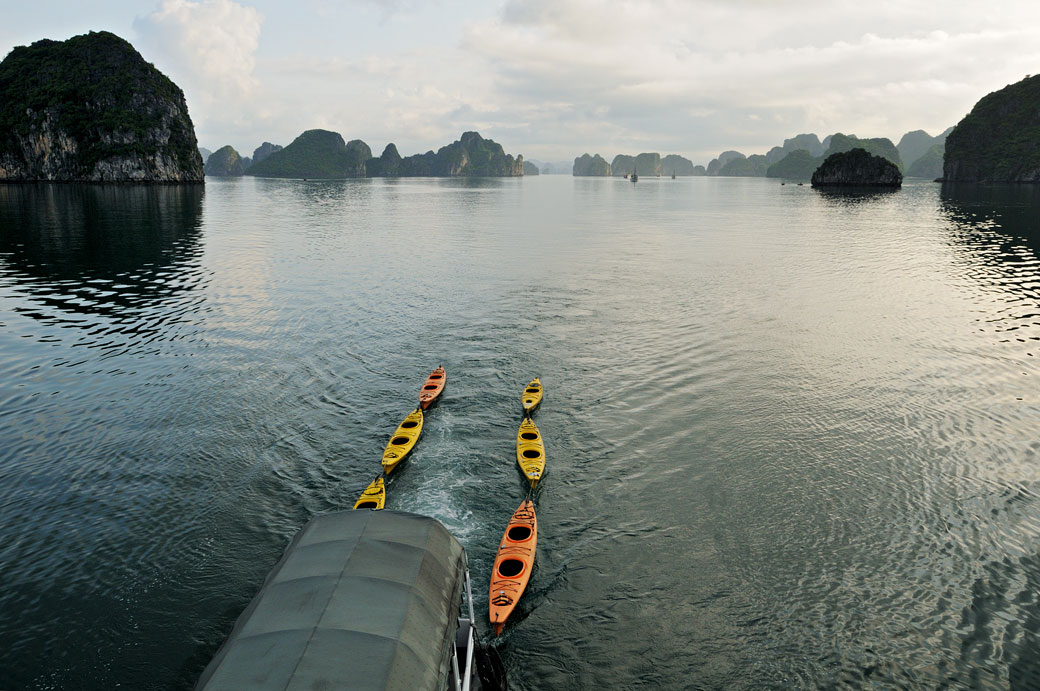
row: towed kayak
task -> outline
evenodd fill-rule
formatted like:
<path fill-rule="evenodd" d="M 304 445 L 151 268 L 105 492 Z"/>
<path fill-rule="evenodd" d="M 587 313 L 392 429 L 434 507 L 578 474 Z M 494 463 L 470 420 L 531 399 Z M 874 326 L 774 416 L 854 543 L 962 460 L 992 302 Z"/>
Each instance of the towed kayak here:
<path fill-rule="evenodd" d="M 533 502 L 529 499 L 525 499 L 512 516 L 502 538 L 494 564 L 489 591 L 489 618 L 496 635 L 500 635 L 507 620 L 528 583 L 533 566 L 537 543 L 537 522 Z"/>
<path fill-rule="evenodd" d="M 516 452 L 518 464 L 531 485 L 532 489 L 536 489 L 538 483 L 545 471 L 546 460 L 544 442 L 537 427 L 530 418 L 525 417 L 518 430 L 516 442 Z"/>
<path fill-rule="evenodd" d="M 384 508 L 386 495 L 385 490 L 385 484 L 382 477 L 377 477 L 362 493 L 353 508 L 358 509 L 366 508 L 380 510 Z"/>
<path fill-rule="evenodd" d="M 385 473 L 389 474 L 408 454 L 412 450 L 418 439 L 422 430 L 423 422 L 423 416 L 420 407 L 411 412 L 400 424 L 394 434 L 390 439 L 384 451 L 382 458 L 382 465 Z"/>
<path fill-rule="evenodd" d="M 441 365 L 431 373 L 422 387 L 419 396 L 420 406 L 424 411 L 439 397 L 443 390 L 446 382 L 446 373 L 443 367 Z"/>
<path fill-rule="evenodd" d="M 522 405 L 526 416 L 528 415 L 541 403 L 543 392 L 542 385 L 539 379 L 535 377 L 525 389 L 522 395 Z"/>

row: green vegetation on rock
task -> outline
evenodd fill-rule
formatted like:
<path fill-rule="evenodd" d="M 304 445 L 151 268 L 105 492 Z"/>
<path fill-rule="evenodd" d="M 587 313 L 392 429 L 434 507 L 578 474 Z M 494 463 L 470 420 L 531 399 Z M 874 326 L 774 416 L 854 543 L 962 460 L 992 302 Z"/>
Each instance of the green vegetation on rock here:
<path fill-rule="evenodd" d="M 43 40 L 13 49 L 0 64 L 0 179 L 17 180 L 197 182 L 203 180 L 203 163 L 182 91 L 137 52 L 130 43 L 109 32 L 91 32 L 62 42 Z"/>
<path fill-rule="evenodd" d="M 610 166 L 613 176 L 619 176 L 635 173 L 642 176 L 662 176 L 662 161 L 659 153 L 641 153 L 634 157 L 629 155 L 618 154 L 614 159 Z"/>
<path fill-rule="evenodd" d="M 228 145 L 219 149 L 208 157 L 205 166 L 205 173 L 208 176 L 221 177 L 228 177 L 241 176 L 247 167 L 244 160 L 232 146 Z"/>
<path fill-rule="evenodd" d="M 723 165 L 721 167 L 716 174 L 720 176 L 755 177 L 762 177 L 766 175 L 768 165 L 766 156 L 757 154 L 754 154 L 748 157 L 733 158 Z"/>
<path fill-rule="evenodd" d="M 907 176 L 928 178 L 933 180 L 942 177 L 945 148 L 945 142 L 941 142 L 933 145 L 921 156 L 917 158 L 907 171 Z"/>
<path fill-rule="evenodd" d="M 803 181 L 810 180 L 815 171 L 823 161 L 823 157 L 813 156 L 808 150 L 800 149 L 792 152 L 777 162 L 769 166 L 766 172 L 766 176 L 772 178 L 778 178 Z"/>
<path fill-rule="evenodd" d="M 283 147 L 279 145 L 275 145 L 265 141 L 261 146 L 254 150 L 252 159 L 253 163 L 257 163 L 269 157 L 273 153 L 282 150 Z"/>
<path fill-rule="evenodd" d="M 331 131 L 317 129 L 304 132 L 282 150 L 271 153 L 267 158 L 252 165 L 246 174 L 261 177 L 320 178 L 329 178 L 336 179 L 350 177 L 347 172 L 356 170 L 358 155 L 364 151 L 355 145 L 353 150 L 349 151 L 341 135 Z M 363 169 L 365 159 L 361 159 Z"/>
<path fill-rule="evenodd" d="M 539 175 L 540 173 L 539 168 L 533 163 L 529 161 L 523 161 L 523 172 L 525 176 L 532 175 Z"/>
<path fill-rule="evenodd" d="M 671 154 L 664 156 L 661 160 L 662 173 L 667 176 L 673 175 L 680 176 L 692 176 L 696 174 L 694 164 L 688 159 L 680 155 Z"/>
<path fill-rule="evenodd" d="M 830 143 L 824 155 L 825 159 L 836 153 L 841 153 L 857 148 L 865 150 L 871 154 L 885 158 L 902 171 L 902 161 L 898 151 L 894 144 L 888 138 L 877 138 L 861 139 L 853 135 L 846 135 L 839 132 L 830 137 Z"/>
<path fill-rule="evenodd" d="M 983 97 L 949 134 L 945 143 L 944 180 L 951 182 L 1040 182 L 1040 75 L 1030 77 Z"/>

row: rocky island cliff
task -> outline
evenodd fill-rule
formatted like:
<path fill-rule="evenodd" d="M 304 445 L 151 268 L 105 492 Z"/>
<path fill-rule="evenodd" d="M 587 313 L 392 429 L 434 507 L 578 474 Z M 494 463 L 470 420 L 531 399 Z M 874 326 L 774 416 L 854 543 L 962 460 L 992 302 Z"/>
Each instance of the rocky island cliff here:
<path fill-rule="evenodd" d="M 855 148 L 834 154 L 827 157 L 812 175 L 811 181 L 812 187 L 876 187 L 899 188 L 902 182 L 902 174 L 897 166 L 885 157 L 874 155 L 862 148 Z"/>
<path fill-rule="evenodd" d="M 1040 183 L 1040 75 L 1030 77 L 983 97 L 965 118 L 958 123 L 946 138 L 943 179 L 950 182 L 987 182 Z"/>
<path fill-rule="evenodd" d="M 62 41 L 43 40 L 13 49 L 0 64 L 0 181 L 123 182 L 203 182 L 203 163 L 182 90 L 135 51 L 132 45 L 110 32 L 92 32 Z"/>

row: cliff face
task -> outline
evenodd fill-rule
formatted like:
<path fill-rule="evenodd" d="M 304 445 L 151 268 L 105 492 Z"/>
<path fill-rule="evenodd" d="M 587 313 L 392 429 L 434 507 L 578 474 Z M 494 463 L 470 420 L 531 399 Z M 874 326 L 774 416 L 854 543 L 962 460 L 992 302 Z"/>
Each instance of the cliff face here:
<path fill-rule="evenodd" d="M 946 138 L 943 176 L 946 181 L 969 182 L 1040 182 L 1040 75 L 1030 77 L 985 96 Z"/>
<path fill-rule="evenodd" d="M 575 158 L 572 170 L 572 176 L 611 176 L 611 165 L 598 154 L 591 156 L 585 152 L 581 157 Z"/>
<path fill-rule="evenodd" d="M 109 32 L 93 32 L 60 42 L 45 40 L 14 49 L 0 64 L 0 181 L 169 182 L 202 182 L 203 163 L 182 91 L 143 58 L 129 43 Z"/>
<path fill-rule="evenodd" d="M 813 187 L 901 187 L 902 175 L 895 164 L 883 157 L 873 155 L 861 148 L 856 148 L 828 156 L 812 175 L 811 182 Z"/>

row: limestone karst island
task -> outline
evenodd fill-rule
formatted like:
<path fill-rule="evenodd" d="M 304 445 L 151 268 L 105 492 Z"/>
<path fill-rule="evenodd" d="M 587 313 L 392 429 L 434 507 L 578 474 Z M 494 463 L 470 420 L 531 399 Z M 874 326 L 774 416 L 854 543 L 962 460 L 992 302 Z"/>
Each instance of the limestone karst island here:
<path fill-rule="evenodd" d="M 0 181 L 199 183 L 206 177 L 242 176 L 304 178 L 515 176 L 538 174 L 538 167 L 471 130 L 441 149 L 403 157 L 392 142 L 376 157 L 367 143 L 319 128 L 305 131 L 285 147 L 267 142 L 245 157 L 228 144 L 212 152 L 199 148 L 183 91 L 120 37 L 101 30 L 61 41 L 43 40 L 14 49 L 0 64 Z M 800 134 L 762 154 L 747 155 L 730 149 L 703 167 L 678 154 L 618 154 L 609 162 L 598 154 L 584 154 L 574 159 L 571 172 L 575 176 L 713 176 L 766 177 L 813 182 L 815 186 L 898 186 L 904 175 L 956 182 L 1040 182 L 1040 144 L 1023 134 L 1040 129 L 1040 77 L 1029 77 L 982 99 L 959 124 L 934 137 L 921 130 L 905 133 L 896 146 L 887 138 L 862 138 L 837 132 L 821 140 L 814 134 Z M 870 155 L 835 157 L 854 150 Z"/>

